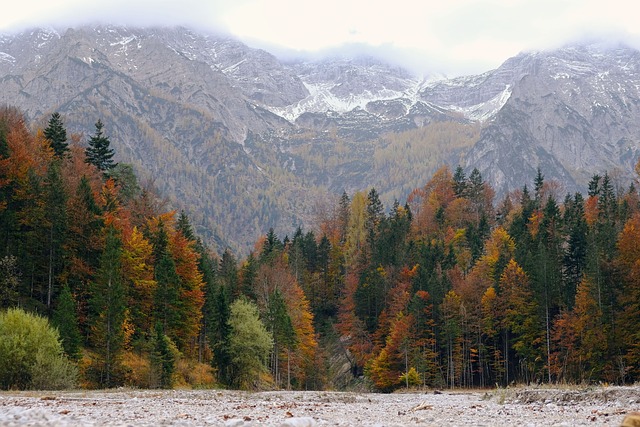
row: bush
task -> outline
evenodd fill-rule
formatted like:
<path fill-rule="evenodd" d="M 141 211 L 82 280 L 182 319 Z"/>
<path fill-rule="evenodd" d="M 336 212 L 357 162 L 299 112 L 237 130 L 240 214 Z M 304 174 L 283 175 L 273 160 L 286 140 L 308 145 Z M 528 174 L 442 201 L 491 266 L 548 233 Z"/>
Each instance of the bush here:
<path fill-rule="evenodd" d="M 57 329 L 51 327 L 45 318 L 25 312 L 21 309 L 10 309 L 0 313 L 0 369 L 0 389 L 55 389 L 70 388 L 76 385 L 78 368 L 64 356 L 62 347 Z"/>
<path fill-rule="evenodd" d="M 400 380 L 403 385 L 410 387 L 418 387 L 421 383 L 421 379 L 420 375 L 417 370 L 413 367 L 411 367 L 408 372 L 404 373 L 400 376 Z"/>
<path fill-rule="evenodd" d="M 214 371 L 210 365 L 191 360 L 182 359 L 177 362 L 176 373 L 179 375 L 175 385 L 179 387 L 188 387 L 196 389 L 211 388 L 216 385 Z"/>
<path fill-rule="evenodd" d="M 152 373 L 149 359 L 143 355 L 128 351 L 123 354 L 122 365 L 125 372 L 124 381 L 125 386 L 136 388 L 151 388 Z"/>

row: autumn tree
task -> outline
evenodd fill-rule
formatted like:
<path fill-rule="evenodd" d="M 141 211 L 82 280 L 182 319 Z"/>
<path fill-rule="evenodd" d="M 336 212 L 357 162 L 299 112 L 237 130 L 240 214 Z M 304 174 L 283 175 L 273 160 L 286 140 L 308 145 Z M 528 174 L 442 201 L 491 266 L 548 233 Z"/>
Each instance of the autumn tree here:
<path fill-rule="evenodd" d="M 516 374 L 510 374 L 515 367 L 519 367 L 518 377 L 528 382 L 535 378 L 541 368 L 538 363 L 541 358 L 540 349 L 542 338 L 540 334 L 539 321 L 536 304 L 533 300 L 533 294 L 530 288 L 530 280 L 522 268 L 512 258 L 505 268 L 500 278 L 499 285 L 501 290 L 498 305 L 500 311 L 499 324 L 504 335 L 505 381 L 507 385 L 512 379 L 517 378 Z M 512 349 L 519 361 L 510 361 L 509 356 Z"/>
<path fill-rule="evenodd" d="M 229 353 L 231 358 L 233 385 L 245 389 L 255 388 L 261 381 L 261 377 L 266 371 L 266 361 L 273 344 L 271 337 L 259 317 L 258 309 L 253 303 L 241 298 L 234 301 L 230 307 L 229 325 L 231 329 L 231 334 L 229 344 Z"/>

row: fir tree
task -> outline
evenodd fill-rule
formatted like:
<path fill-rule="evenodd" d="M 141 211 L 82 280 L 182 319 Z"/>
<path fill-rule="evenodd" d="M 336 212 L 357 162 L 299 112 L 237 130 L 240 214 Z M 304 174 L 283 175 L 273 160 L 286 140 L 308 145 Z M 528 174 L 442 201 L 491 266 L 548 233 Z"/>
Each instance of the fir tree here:
<path fill-rule="evenodd" d="M 229 343 L 231 332 L 231 328 L 229 324 L 230 308 L 229 299 L 225 287 L 219 285 L 217 293 L 212 296 L 210 308 L 210 320 L 208 332 L 209 345 L 213 352 L 212 366 L 217 369 L 218 379 L 224 383 L 229 383 L 232 379 L 230 374 L 231 358 L 229 351 Z"/>
<path fill-rule="evenodd" d="M 453 187 L 454 193 L 456 197 L 465 197 L 467 190 L 467 186 L 468 186 L 466 178 L 464 171 L 461 166 L 458 165 L 455 171 L 453 178 Z"/>
<path fill-rule="evenodd" d="M 121 383 L 120 375 L 121 371 L 120 360 L 124 342 L 124 333 L 123 328 L 125 317 L 125 307 L 126 301 L 122 277 L 121 259 L 122 245 L 114 227 L 110 227 L 107 233 L 104 251 L 100 260 L 100 267 L 92 284 L 92 291 L 90 303 L 91 313 L 91 339 L 97 358 L 94 362 L 96 379 L 101 387 L 114 387 Z"/>
<path fill-rule="evenodd" d="M 110 146 L 110 141 L 108 137 L 103 134 L 103 128 L 104 126 L 100 120 L 95 123 L 96 131 L 95 135 L 91 137 L 88 142 L 88 146 L 85 151 L 86 162 L 95 166 L 99 170 L 105 173 L 107 173 L 117 165 L 112 159 L 114 155 L 114 150 Z"/>
<path fill-rule="evenodd" d="M 67 140 L 67 134 L 61 118 L 59 112 L 54 112 L 49 120 L 47 128 L 44 129 L 44 136 L 50 143 L 56 156 L 61 158 L 65 156 L 69 150 Z"/>

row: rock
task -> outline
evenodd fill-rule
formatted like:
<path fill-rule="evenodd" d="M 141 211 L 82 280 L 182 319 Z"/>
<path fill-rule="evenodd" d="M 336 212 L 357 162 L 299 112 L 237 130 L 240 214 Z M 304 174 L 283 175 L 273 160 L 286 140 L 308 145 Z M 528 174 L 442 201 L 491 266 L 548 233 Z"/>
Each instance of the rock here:
<path fill-rule="evenodd" d="M 629 414 L 624 418 L 624 419 L 621 425 L 621 427 L 640 427 L 640 412 L 634 412 Z"/>
<path fill-rule="evenodd" d="M 282 423 L 280 427 L 314 427 L 318 425 L 316 421 L 311 417 L 295 417 L 289 419 Z"/>

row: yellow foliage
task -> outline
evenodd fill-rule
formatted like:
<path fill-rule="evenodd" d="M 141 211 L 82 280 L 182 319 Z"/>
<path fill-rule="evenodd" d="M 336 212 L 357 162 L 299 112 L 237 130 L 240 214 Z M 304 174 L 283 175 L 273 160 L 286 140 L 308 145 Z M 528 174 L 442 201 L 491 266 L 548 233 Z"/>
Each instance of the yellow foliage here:
<path fill-rule="evenodd" d="M 214 371 L 210 365 L 187 359 L 180 359 L 177 364 L 175 376 L 176 378 L 176 386 L 180 387 L 197 388 L 210 388 L 216 385 Z"/>
<path fill-rule="evenodd" d="M 122 365 L 125 373 L 124 382 L 126 386 L 140 388 L 150 388 L 151 370 L 149 358 L 130 351 L 124 353 L 122 360 Z"/>

